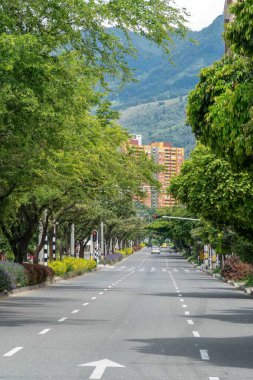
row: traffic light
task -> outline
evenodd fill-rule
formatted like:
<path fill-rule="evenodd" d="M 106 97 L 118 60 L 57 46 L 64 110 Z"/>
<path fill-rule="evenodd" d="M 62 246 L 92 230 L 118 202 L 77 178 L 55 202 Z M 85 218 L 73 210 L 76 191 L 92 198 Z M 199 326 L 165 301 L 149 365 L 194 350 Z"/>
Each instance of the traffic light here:
<path fill-rule="evenodd" d="M 97 242 L 97 236 L 98 238 L 97 233 L 97 232 L 95 229 L 92 234 L 92 238 L 93 242 Z"/>

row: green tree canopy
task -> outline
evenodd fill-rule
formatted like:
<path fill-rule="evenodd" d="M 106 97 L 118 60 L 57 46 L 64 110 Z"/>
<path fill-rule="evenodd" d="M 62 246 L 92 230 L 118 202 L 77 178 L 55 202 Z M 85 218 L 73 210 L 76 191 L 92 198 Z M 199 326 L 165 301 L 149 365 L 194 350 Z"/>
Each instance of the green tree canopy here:
<path fill-rule="evenodd" d="M 210 149 L 199 145 L 192 154 L 189 160 L 184 163 L 180 175 L 173 179 L 170 188 L 172 195 L 178 199 L 183 204 L 187 205 L 188 210 L 205 219 L 212 222 L 214 226 L 222 227 L 223 226 L 231 226 L 245 234 L 251 233 L 252 229 L 253 203 L 253 179 L 247 171 L 234 172 L 230 164 L 226 161 L 215 156 Z"/>

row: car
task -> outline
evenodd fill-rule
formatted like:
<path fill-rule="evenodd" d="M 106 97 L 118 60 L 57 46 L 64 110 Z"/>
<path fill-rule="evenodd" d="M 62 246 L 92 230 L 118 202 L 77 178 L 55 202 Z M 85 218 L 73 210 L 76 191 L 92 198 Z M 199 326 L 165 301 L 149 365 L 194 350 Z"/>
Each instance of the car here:
<path fill-rule="evenodd" d="M 154 253 L 159 254 L 160 254 L 160 248 L 157 246 L 153 246 L 151 249 L 151 254 L 156 254 Z"/>

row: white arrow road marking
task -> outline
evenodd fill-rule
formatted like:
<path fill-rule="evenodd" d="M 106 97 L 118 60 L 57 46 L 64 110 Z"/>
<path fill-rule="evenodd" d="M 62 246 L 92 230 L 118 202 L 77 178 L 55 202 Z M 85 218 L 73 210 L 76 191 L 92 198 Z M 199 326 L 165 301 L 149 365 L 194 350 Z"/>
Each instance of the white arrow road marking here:
<path fill-rule="evenodd" d="M 103 377 L 104 372 L 107 367 L 116 368 L 124 368 L 126 367 L 122 365 L 115 362 L 111 361 L 107 359 L 102 359 L 104 360 L 97 361 L 79 365 L 79 366 L 90 367 L 95 367 L 95 369 L 92 374 L 90 378 L 91 379 L 96 380 L 101 379 L 102 375 Z"/>
<path fill-rule="evenodd" d="M 12 356 L 19 351 L 25 347 L 17 347 L 8 352 L 3 355 L 5 357 L 10 357 Z"/>

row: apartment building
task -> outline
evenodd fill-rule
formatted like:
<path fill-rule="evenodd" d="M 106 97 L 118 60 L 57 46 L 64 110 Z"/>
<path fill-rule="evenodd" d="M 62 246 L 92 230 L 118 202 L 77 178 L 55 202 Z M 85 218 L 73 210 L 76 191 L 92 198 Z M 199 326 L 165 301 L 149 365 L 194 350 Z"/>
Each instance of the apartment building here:
<path fill-rule="evenodd" d="M 226 24 L 232 21 L 234 16 L 229 12 L 229 8 L 231 4 L 236 2 L 238 0 L 227 0 L 225 1 L 224 14 L 225 27 L 226 29 Z M 229 48 L 226 41 L 225 42 L 225 53 L 229 54 Z"/>
<path fill-rule="evenodd" d="M 184 160 L 184 148 L 173 147 L 171 143 L 167 142 L 154 142 L 148 145 L 139 144 L 138 140 L 134 137 L 130 140 L 130 144 L 135 147 L 136 151 L 136 155 L 139 152 L 143 152 L 148 155 L 149 158 L 154 160 L 157 164 L 162 165 L 164 169 L 160 173 L 156 175 L 157 180 L 161 183 L 161 188 L 160 193 L 148 186 L 144 186 L 143 188 L 147 195 L 143 203 L 149 207 L 156 208 L 169 207 L 174 206 L 176 202 L 174 198 L 168 193 L 167 189 L 169 186 L 172 178 L 180 173 L 181 166 Z"/>

